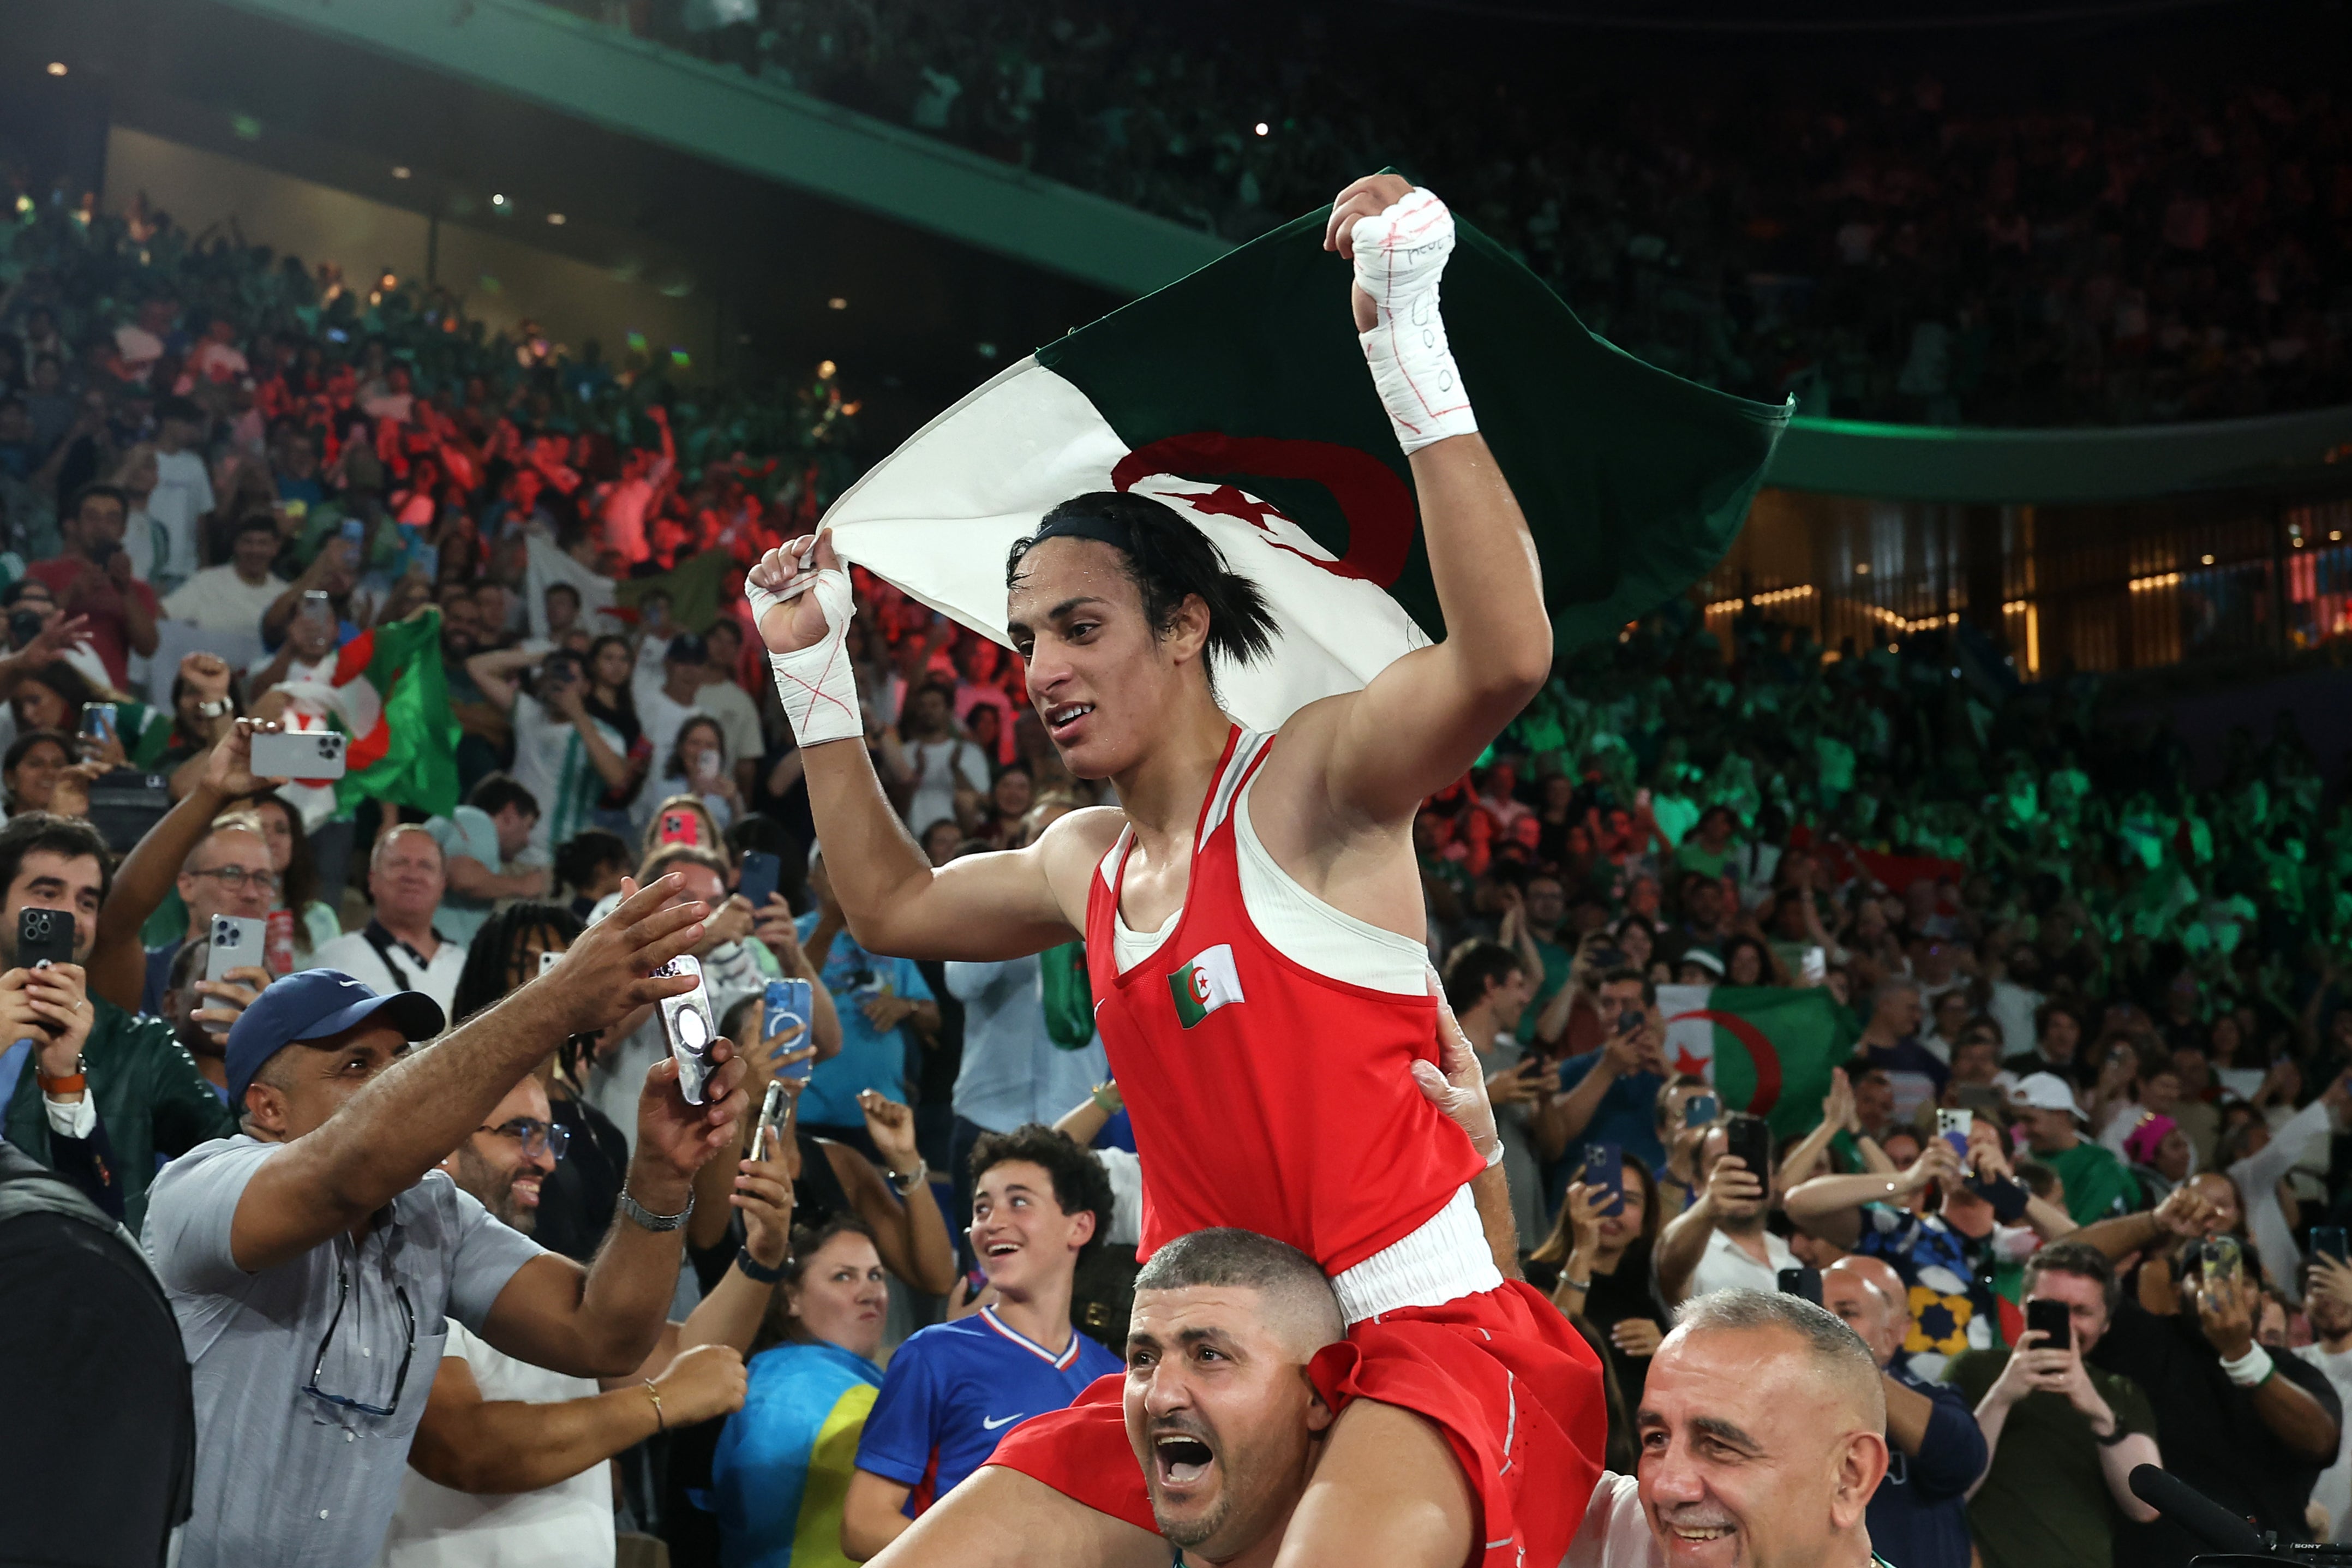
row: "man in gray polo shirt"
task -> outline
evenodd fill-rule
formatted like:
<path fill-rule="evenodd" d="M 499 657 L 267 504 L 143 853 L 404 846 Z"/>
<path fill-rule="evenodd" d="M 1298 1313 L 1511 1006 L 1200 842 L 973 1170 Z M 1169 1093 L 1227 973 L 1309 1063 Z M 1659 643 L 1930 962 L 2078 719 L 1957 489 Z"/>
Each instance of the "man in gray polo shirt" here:
<path fill-rule="evenodd" d="M 408 1045 L 441 1030 L 439 1006 L 416 992 L 381 995 L 339 971 L 304 971 L 268 986 L 231 1029 L 226 1065 L 246 1132 L 197 1147 L 163 1172 L 152 1189 L 142 1241 L 172 1300 L 192 1364 L 198 1444 L 194 1515 L 184 1535 L 182 1568 L 365 1568 L 378 1554 L 452 1315 L 503 1352 L 572 1375 L 624 1377 L 642 1363 L 661 1331 L 675 1288 L 694 1171 L 735 1136 L 742 1067 L 722 1039 L 703 1106 L 685 1102 L 669 1059 L 646 1071 L 622 1215 L 587 1269 L 504 1226 L 433 1167 L 474 1132 L 523 1073 L 572 1036 L 619 1025 L 692 983 L 649 975 L 701 938 L 704 905 L 677 902 L 677 878 L 636 890 L 572 947 L 550 976 L 531 981 L 425 1051 Z"/>

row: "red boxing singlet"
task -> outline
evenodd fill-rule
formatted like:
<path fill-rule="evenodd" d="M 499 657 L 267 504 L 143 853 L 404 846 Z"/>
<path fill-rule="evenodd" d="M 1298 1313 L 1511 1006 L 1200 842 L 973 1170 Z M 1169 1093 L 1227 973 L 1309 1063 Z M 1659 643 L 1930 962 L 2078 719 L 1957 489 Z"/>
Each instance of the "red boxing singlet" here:
<path fill-rule="evenodd" d="M 1234 731 L 1200 817 L 1184 905 L 1168 939 L 1128 974 L 1118 975 L 1114 919 L 1130 834 L 1123 833 L 1089 885 L 1086 940 L 1098 1025 L 1132 1117 L 1144 1184 L 1143 1252 L 1193 1229 L 1235 1226 L 1284 1240 L 1318 1260 L 1348 1308 L 1347 1270 L 1379 1276 L 1342 1342 L 1322 1349 L 1307 1372 L 1333 1412 L 1365 1398 L 1421 1415 L 1443 1436 L 1475 1496 L 1476 1521 L 1465 1563 L 1476 1568 L 1534 1568 L 1561 1560 L 1600 1474 L 1607 1409 L 1598 1356 L 1552 1304 L 1526 1283 L 1496 1276 L 1474 1216 L 1444 1214 L 1482 1167 L 1465 1135 L 1423 1098 L 1409 1063 L 1436 1058 L 1434 1002 L 1339 982 L 1283 955 L 1259 931 L 1244 907 L 1234 804 L 1271 742 Z M 1008 1431 L 989 1463 L 1024 1473 L 1087 1506 L 1150 1531 L 1157 1526 L 1121 1411 L 1122 1375 L 1106 1375 L 1069 1408 L 1036 1415 Z M 1419 1256 L 1434 1268 L 1402 1292 L 1397 1258 L 1423 1248 L 1434 1232 L 1451 1237 Z"/>
<path fill-rule="evenodd" d="M 1424 1099 L 1409 1068 L 1412 1059 L 1437 1060 L 1433 999 L 1385 993 L 1324 976 L 1286 957 L 1261 934 L 1244 908 L 1233 816 L 1234 799 L 1270 752 L 1273 738 L 1234 730 L 1197 825 L 1185 901 L 1172 931 L 1150 956 L 1119 974 L 1113 925 L 1132 830 L 1124 831 L 1090 882 L 1085 942 L 1098 1028 L 1130 1114 L 1143 1178 L 1142 1256 L 1194 1229 L 1233 1226 L 1296 1246 L 1334 1277 L 1417 1230 L 1483 1168 L 1466 1136 Z"/>

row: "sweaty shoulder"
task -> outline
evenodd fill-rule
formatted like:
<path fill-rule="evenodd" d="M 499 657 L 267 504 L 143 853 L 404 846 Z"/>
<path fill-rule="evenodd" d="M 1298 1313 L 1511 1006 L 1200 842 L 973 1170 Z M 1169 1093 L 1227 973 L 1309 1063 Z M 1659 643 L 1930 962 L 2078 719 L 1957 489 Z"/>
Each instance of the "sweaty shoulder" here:
<path fill-rule="evenodd" d="M 1083 933 L 1088 894 L 1087 880 L 1111 848 L 1127 822 L 1124 813 L 1117 807 L 1097 806 L 1069 812 L 1050 825 L 1034 847 L 1056 900 L 1069 924 Z"/>

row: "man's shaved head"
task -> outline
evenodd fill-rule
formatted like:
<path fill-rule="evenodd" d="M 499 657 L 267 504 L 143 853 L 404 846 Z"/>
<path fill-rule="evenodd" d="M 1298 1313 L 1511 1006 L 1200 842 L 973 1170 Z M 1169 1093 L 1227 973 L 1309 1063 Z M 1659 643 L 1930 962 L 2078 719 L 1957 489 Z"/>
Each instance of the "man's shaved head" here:
<path fill-rule="evenodd" d="M 1147 1291 L 1236 1288 L 1255 1292 L 1259 1299 L 1258 1317 L 1302 1363 L 1321 1347 L 1345 1338 L 1345 1326 L 1335 1293 L 1319 1267 L 1303 1252 L 1270 1237 L 1243 1229 L 1213 1228 L 1187 1234 L 1160 1248 L 1139 1271 L 1133 1288 L 1139 1296 Z"/>
<path fill-rule="evenodd" d="M 1322 1436 L 1335 1418 L 1308 1373 L 1316 1352 L 1344 1338 L 1344 1322 L 1331 1286 L 1312 1258 L 1272 1238 L 1236 1229 L 1212 1229 L 1187 1235 L 1160 1248 L 1139 1274 L 1127 1344 L 1126 1426 L 1161 1535 L 1195 1560 L 1214 1565 L 1280 1538 L 1312 1472 Z"/>

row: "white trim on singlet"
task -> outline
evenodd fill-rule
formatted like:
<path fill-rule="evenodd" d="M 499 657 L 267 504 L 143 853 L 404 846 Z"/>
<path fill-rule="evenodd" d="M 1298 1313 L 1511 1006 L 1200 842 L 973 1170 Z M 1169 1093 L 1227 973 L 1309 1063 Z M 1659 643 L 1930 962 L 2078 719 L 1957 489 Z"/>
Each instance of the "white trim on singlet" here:
<path fill-rule="evenodd" d="M 1245 910 L 1261 935 L 1287 959 L 1322 976 L 1387 994 L 1419 996 L 1427 994 L 1428 948 L 1422 942 L 1371 924 L 1334 907 L 1307 889 L 1279 866 L 1255 832 L 1248 805 L 1255 782 L 1237 795 L 1233 810 L 1240 884 Z"/>
<path fill-rule="evenodd" d="M 1426 994 L 1427 949 L 1423 942 L 1356 918 L 1315 896 L 1281 868 L 1255 832 L 1247 802 L 1256 781 L 1248 770 L 1273 737 L 1244 731 L 1213 794 L 1199 837 L 1203 840 L 1230 816 L 1234 824 L 1237 867 L 1244 910 L 1260 934 L 1284 956 L 1318 975 L 1387 994 L 1416 996 Z M 1156 931 L 1136 931 L 1114 903 L 1114 958 L 1118 973 L 1127 973 L 1159 949 L 1182 915 L 1181 904 Z M 1115 879 L 1132 829 L 1126 828 L 1098 868 L 1115 899 L 1118 890 Z"/>

